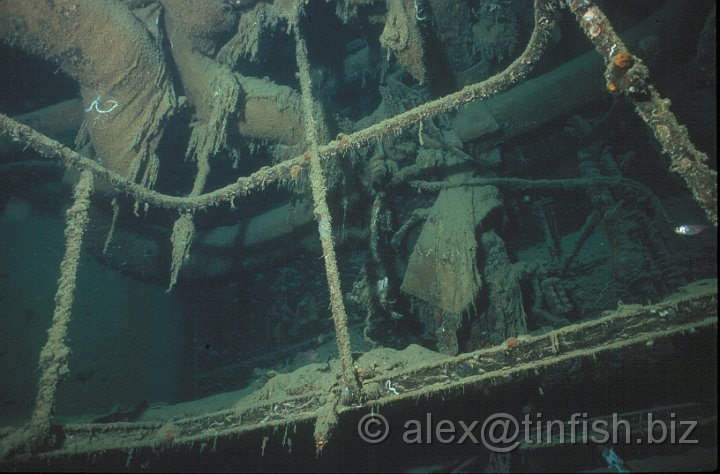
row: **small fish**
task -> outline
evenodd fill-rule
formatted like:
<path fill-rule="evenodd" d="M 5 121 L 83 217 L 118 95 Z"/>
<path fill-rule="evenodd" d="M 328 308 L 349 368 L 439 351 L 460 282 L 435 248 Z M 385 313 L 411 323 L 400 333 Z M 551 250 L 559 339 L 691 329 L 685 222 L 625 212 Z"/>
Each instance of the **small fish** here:
<path fill-rule="evenodd" d="M 699 224 L 683 224 L 675 227 L 675 233 L 679 235 L 690 236 L 697 235 L 707 230 L 711 229 L 711 226 L 707 225 Z"/>
<path fill-rule="evenodd" d="M 307 350 L 309 351 L 304 351 L 299 353 L 298 356 L 303 360 L 311 362 L 316 361 L 319 359 L 319 355 L 316 351 L 312 350 Z"/>

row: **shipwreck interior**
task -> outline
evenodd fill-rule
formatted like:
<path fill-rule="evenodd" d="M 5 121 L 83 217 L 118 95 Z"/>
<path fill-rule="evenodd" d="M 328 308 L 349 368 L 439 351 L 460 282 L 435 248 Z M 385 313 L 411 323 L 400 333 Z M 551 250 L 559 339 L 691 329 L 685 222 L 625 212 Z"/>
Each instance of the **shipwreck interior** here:
<path fill-rule="evenodd" d="M 0 0 L 0 468 L 105 470 L 420 471 L 692 470 L 717 468 L 717 169 L 715 1 L 574 0 Z M 469 436 L 459 443 L 401 436 L 408 420 L 423 420 L 430 433 L 442 419 L 481 424 L 501 413 L 519 420 L 563 420 L 546 439 L 531 441 L 528 425 L 511 449 Z M 692 423 L 691 442 L 598 442 L 586 433 L 569 439 L 575 413 L 588 422 L 624 419 L 633 435 L 656 436 L 659 424 Z M 382 442 L 363 438 L 361 423 L 381 418 L 392 428 Z"/>

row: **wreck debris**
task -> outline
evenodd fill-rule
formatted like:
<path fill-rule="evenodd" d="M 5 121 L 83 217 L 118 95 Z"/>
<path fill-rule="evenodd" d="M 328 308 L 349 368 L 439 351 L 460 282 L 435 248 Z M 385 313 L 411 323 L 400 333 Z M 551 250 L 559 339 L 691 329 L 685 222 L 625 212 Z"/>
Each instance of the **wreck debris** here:
<path fill-rule="evenodd" d="M 214 439 L 230 439 L 254 433 L 263 433 L 289 425 L 312 422 L 325 415 L 325 423 L 316 426 L 333 426 L 334 420 L 347 414 L 391 409 L 390 405 L 415 405 L 420 398 L 444 399 L 452 393 L 462 393 L 473 388 L 490 392 L 514 386 L 527 388 L 529 379 L 540 374 L 561 379 L 566 378 L 568 364 L 586 362 L 591 366 L 600 365 L 614 354 L 620 356 L 631 350 L 654 353 L 659 343 L 685 334 L 695 337 L 705 334 L 712 334 L 717 323 L 717 282 L 713 281 L 698 282 L 658 304 L 647 306 L 622 306 L 601 318 L 572 325 L 538 336 L 523 336 L 511 353 L 504 344 L 452 357 L 441 356 L 419 346 L 411 346 L 399 353 L 416 364 L 385 367 L 378 374 L 369 369 L 363 381 L 366 393 L 378 393 L 361 405 L 336 405 L 336 411 L 324 411 L 341 388 L 332 386 L 333 397 L 327 400 L 328 385 L 288 387 L 274 399 L 267 392 L 252 402 L 230 409 L 175 419 L 172 424 L 174 445 L 199 448 L 204 443 L 212 443 Z M 68 455 L 98 455 L 121 446 L 127 449 L 154 449 L 166 442 L 164 434 L 170 425 L 162 422 L 145 421 L 132 423 L 88 424 L 68 424 L 63 426 L 66 437 L 63 445 L 38 455 L 43 461 L 66 460 Z M 365 353 L 356 363 L 359 367 L 376 367 L 379 351 L 393 351 L 386 348 Z M 307 366 L 305 374 L 317 374 L 317 366 Z M 389 379 L 398 396 L 384 388 Z M 370 390 L 374 386 L 383 386 L 376 392 Z M 328 429 L 319 429 L 319 433 L 327 434 Z"/>
<path fill-rule="evenodd" d="M 12 1 L 0 3 L 0 37 L 5 39 L 47 60 L 58 63 L 64 71 L 80 83 L 85 109 L 99 97 L 119 104 L 111 113 L 99 114 L 93 110 L 86 112 L 86 120 L 96 154 L 102 157 L 105 166 L 124 177 L 133 180 L 145 172 L 144 183 L 154 183 L 156 167 L 151 164 L 156 158 L 156 150 L 163 133 L 166 122 L 172 118 L 177 108 L 177 99 L 160 51 L 148 32 L 126 7 L 119 3 L 108 4 L 87 0 L 76 2 Z M 97 34 L 114 39 L 113 48 L 108 48 L 105 42 L 97 38 Z"/>
<path fill-rule="evenodd" d="M 429 211 L 427 219 L 410 258 L 402 285 L 402 290 L 448 312 L 461 313 L 469 309 L 482 285 L 476 262 L 477 258 L 477 243 L 475 237 L 475 229 L 500 203 L 496 187 L 487 187 L 450 189 L 440 193 L 434 205 Z"/>
<path fill-rule="evenodd" d="M 422 40 L 415 15 L 413 0 L 386 0 L 388 12 L 384 30 L 380 38 L 380 44 L 388 50 L 388 61 L 391 52 L 395 54 L 401 64 L 406 67 L 413 78 L 422 84 L 426 79 L 426 69 L 424 63 L 424 56 Z"/>
<path fill-rule="evenodd" d="M 483 284 L 481 273 L 477 266 L 478 254 L 478 244 L 475 237 L 476 230 L 487 216 L 500 205 L 497 188 L 488 186 L 484 187 L 455 188 L 442 191 L 428 213 L 420 235 L 412 251 L 401 287 L 402 291 L 427 303 L 432 308 L 432 316 L 425 326 L 432 327 L 438 340 L 438 348 L 441 352 L 453 355 L 458 353 L 457 333 L 460 328 L 463 315 L 472 308 Z"/>
<path fill-rule="evenodd" d="M 517 337 L 527 333 L 527 316 L 523 307 L 522 294 L 520 286 L 523 264 L 511 262 L 504 242 L 495 231 L 483 232 L 480 238 L 483 251 L 484 263 L 483 277 L 488 286 L 488 307 L 476 325 L 484 329 L 486 336 L 473 342 L 477 343 L 481 341 L 496 344 L 510 337 Z"/>
<path fill-rule="evenodd" d="M 610 92 L 622 93 L 635 107 L 637 113 L 653 131 L 664 152 L 671 158 L 670 169 L 679 174 L 683 178 L 699 204 L 703 207 L 710 222 L 717 228 L 717 172 L 707 165 L 708 156 L 695 148 L 691 141 L 686 128 L 679 123 L 670 109 L 670 100 L 662 98 L 656 88 L 649 81 L 649 73 L 640 58 L 629 53 L 623 42 L 615 31 L 607 18 L 597 5 L 588 5 L 584 2 L 576 0 L 567 0 L 567 5 L 574 15 L 583 30 L 606 62 L 606 76 Z M 628 55 L 628 61 L 621 62 L 628 65 L 627 70 L 614 63 L 618 54 Z"/>
<path fill-rule="evenodd" d="M 489 80 L 419 107 L 369 128 L 350 135 L 340 134 L 330 145 L 322 146 L 327 136 L 318 105 L 313 97 L 305 42 L 300 30 L 300 1 L 289 21 L 294 34 L 302 96 L 302 112 L 306 125 L 303 131 L 309 149 L 307 154 L 276 166 L 261 169 L 254 174 L 216 192 L 203 194 L 209 156 L 220 150 L 228 120 L 226 114 L 234 110 L 239 100 L 230 100 L 231 107 L 211 109 L 217 116 L 209 117 L 220 133 L 194 137 L 191 148 L 205 159 L 198 159 L 198 173 L 192 195 L 188 198 L 173 198 L 149 191 L 157 168 L 157 161 L 143 162 L 136 171 L 144 167 L 145 177 L 140 185 L 43 137 L 1 115 L 0 125 L 14 137 L 83 170 L 83 181 L 95 175 L 103 176 L 144 203 L 180 209 L 182 213 L 174 233 L 173 266 L 177 269 L 186 256 L 192 233 L 192 210 L 231 201 L 236 196 L 263 188 L 270 182 L 295 178 L 309 168 L 314 207 L 326 270 L 340 359 L 342 384 L 333 388 L 330 396 L 287 401 L 287 411 L 309 419 L 313 409 L 321 405 L 326 412 L 323 418 L 317 416 L 315 439 L 318 452 L 325 446 L 342 410 L 351 410 L 348 401 L 357 401 L 369 393 L 378 398 L 383 391 L 363 390 L 364 383 L 353 360 L 335 253 L 331 215 L 327 200 L 329 158 L 392 131 L 397 131 L 417 123 L 421 125 L 418 136 L 423 146 L 422 125 L 427 118 L 480 97 L 486 97 L 515 82 L 526 73 L 539 54 L 552 22 L 548 17 L 552 9 L 547 2 L 536 1 L 536 29 L 525 53 L 508 70 Z M 461 294 L 451 293 L 442 284 L 439 292 L 429 295 L 436 301 L 442 332 L 437 338 L 446 352 L 456 353 L 458 349 L 456 334 L 459 329 L 461 314 L 473 304 L 481 287 L 480 271 L 476 266 L 478 246 L 482 248 L 486 260 L 483 272 L 491 300 L 486 319 L 491 322 L 491 339 L 527 332 L 527 325 L 519 290 L 520 269 L 512 265 L 502 240 L 493 230 L 485 230 L 478 243 L 473 234 L 484 215 L 478 219 L 474 211 L 482 206 L 499 207 L 499 197 L 485 196 L 477 202 L 476 195 L 498 193 L 495 184 L 528 185 L 521 180 L 499 179 L 496 183 L 491 178 L 484 183 L 474 182 L 445 183 L 435 205 L 451 196 L 460 196 L 471 219 L 456 222 L 465 235 L 461 266 L 471 288 L 461 288 Z M 616 92 L 634 94 L 645 85 L 648 78 L 641 64 L 631 56 L 618 57 L 613 48 L 607 75 Z M 437 379 L 451 379 L 446 365 L 439 372 L 421 381 L 423 373 L 401 374 L 399 381 L 383 378 L 373 381 L 398 398 L 425 392 L 421 383 L 433 385 Z M 540 285 L 550 307 L 558 311 L 566 311 L 570 303 L 557 279 L 547 278 Z M 457 256 L 440 253 L 436 240 L 428 246 L 436 250 L 435 261 L 426 265 L 437 275 L 454 266 Z M 179 438 L 197 436 L 192 430 L 162 427 L 154 434 L 155 442 L 164 435 L 164 444 L 173 443 Z M 281 414 L 273 414 L 278 408 L 261 407 L 255 412 L 242 414 L 250 417 L 264 415 L 256 420 L 260 426 L 281 419 Z M 497 361 L 507 362 L 508 357 L 522 357 L 519 349 L 526 349 L 526 341 L 513 338 Z M 120 103 L 111 98 L 99 109 L 97 97 L 87 112 L 96 112 L 101 118 L 114 111 Z M 223 414 L 228 424 L 212 419 L 213 429 L 242 424 L 240 414 Z M 558 334 L 553 334 L 552 353 L 558 354 L 569 348 L 560 345 Z M 623 182 L 619 179 L 591 178 L 579 184 Z M 455 238 L 440 225 L 434 232 L 450 243 Z M 424 228 L 431 229 L 444 214 L 432 215 L 432 209 Z M 469 363 L 461 369 L 471 371 L 477 366 L 463 357 L 461 361 Z M 652 342 L 643 332 L 642 341 L 632 340 L 636 344 Z M 603 32 L 590 29 L 590 36 L 599 37 Z M 409 9 L 409 2 L 394 2 Z M 548 185 L 534 180 L 530 186 Z M 227 95 L 238 99 L 240 89 L 235 87 L 236 95 Z M 490 366 L 494 360 L 493 353 L 488 356 Z M 702 328 L 712 324 L 703 320 Z"/>
<path fill-rule="evenodd" d="M 486 80 L 439 99 L 431 101 L 364 129 L 345 136 L 345 140 L 334 140 L 318 147 L 318 156 L 324 160 L 332 158 L 351 148 L 364 145 L 374 139 L 409 127 L 429 118 L 457 108 L 470 102 L 497 94 L 515 84 L 528 74 L 539 58 L 548 41 L 554 24 L 552 17 L 556 7 L 555 3 L 543 0 L 535 0 L 535 28 L 526 49 L 505 71 Z M 26 143 L 48 157 L 62 161 L 67 166 L 91 170 L 96 177 L 106 181 L 119 191 L 132 195 L 136 200 L 155 207 L 195 210 L 219 204 L 263 188 L 269 183 L 289 178 L 292 165 L 307 166 L 303 155 L 240 178 L 235 183 L 197 197 L 180 197 L 164 195 L 145 188 L 129 181 L 122 176 L 92 160 L 86 158 L 0 113 L 0 126 L 12 136 L 20 138 Z"/>
<path fill-rule="evenodd" d="M 330 297 L 330 303 L 340 357 L 344 387 L 350 392 L 349 399 L 359 396 L 360 387 L 353 365 L 347 319 L 335 252 L 335 244 L 332 233 L 332 218 L 327 201 L 328 188 L 324 163 L 319 154 L 319 143 L 325 129 L 318 107 L 313 100 L 309 66 L 305 41 L 300 32 L 299 18 L 300 8 L 298 4 L 292 23 L 295 38 L 297 62 L 299 69 L 307 138 L 310 149 L 310 181 L 313 200 L 315 217 L 318 222 L 318 229 L 323 255 Z M 321 431 L 315 438 L 320 451 L 327 440 L 328 433 Z"/>
<path fill-rule="evenodd" d="M 244 12 L 240 17 L 235 35 L 222 47 L 218 53 L 217 58 L 220 62 L 233 66 L 243 57 L 251 61 L 257 61 L 261 46 L 263 35 L 267 31 L 271 31 L 277 27 L 280 21 L 284 20 L 283 16 L 278 12 L 278 9 L 265 2 L 259 2 L 249 10 Z"/>
<path fill-rule="evenodd" d="M 197 124 L 192 130 L 185 156 L 192 157 L 197 164 L 197 171 L 190 196 L 202 195 L 208 177 L 210 173 L 210 159 L 228 146 L 228 136 L 230 124 L 241 98 L 241 89 L 240 84 L 229 70 L 223 67 L 214 66 L 209 68 L 210 73 L 215 75 L 214 79 L 208 80 L 207 84 L 213 92 L 211 96 L 203 101 L 213 105 L 210 112 L 210 116 L 202 123 Z M 183 264 L 189 257 L 189 252 L 194 234 L 194 226 L 191 213 L 183 213 L 174 226 L 171 240 L 173 248 L 168 291 L 176 284 L 180 270 Z M 196 59 L 202 60 L 206 58 L 198 55 Z"/>
<path fill-rule="evenodd" d="M 52 436 L 51 430 L 53 422 L 57 389 L 70 372 L 68 361 L 71 351 L 67 344 L 67 335 L 75 293 L 76 280 L 84 234 L 88 221 L 88 210 L 90 203 L 90 196 L 93 190 L 93 178 L 92 173 L 85 171 L 81 175 L 75 189 L 73 206 L 68 209 L 65 234 L 66 240 L 65 254 L 61 263 L 52 324 L 48 332 L 48 339 L 40 353 L 39 362 L 40 376 L 35 407 L 29 424 L 0 444 L 0 461 L 4 460 L 15 451 L 22 448 L 23 443 L 29 451 L 56 446 L 60 440 Z"/>

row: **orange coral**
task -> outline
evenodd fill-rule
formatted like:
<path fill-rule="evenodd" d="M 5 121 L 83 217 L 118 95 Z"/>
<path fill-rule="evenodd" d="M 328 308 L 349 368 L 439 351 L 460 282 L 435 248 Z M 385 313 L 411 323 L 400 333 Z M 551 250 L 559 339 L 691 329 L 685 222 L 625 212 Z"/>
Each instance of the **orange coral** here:
<path fill-rule="evenodd" d="M 507 349 L 511 349 L 519 345 L 519 340 L 513 337 L 509 337 L 505 342 Z"/>
<path fill-rule="evenodd" d="M 609 82 L 607 85 L 608 90 L 611 92 L 616 92 L 618 88 L 616 84 L 613 82 Z"/>
<path fill-rule="evenodd" d="M 302 171 L 302 167 L 300 165 L 294 164 L 290 169 L 290 173 L 291 177 L 293 180 L 297 180 L 299 177 Z"/>
<path fill-rule="evenodd" d="M 633 58 L 629 53 L 625 51 L 621 51 L 613 57 L 613 63 L 617 68 L 625 69 L 631 67 L 633 63 Z"/>

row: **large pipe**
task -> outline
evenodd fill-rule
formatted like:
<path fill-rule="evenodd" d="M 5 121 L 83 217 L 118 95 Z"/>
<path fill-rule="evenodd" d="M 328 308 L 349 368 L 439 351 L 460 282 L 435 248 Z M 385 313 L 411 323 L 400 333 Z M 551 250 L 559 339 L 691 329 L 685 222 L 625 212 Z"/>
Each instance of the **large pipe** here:
<path fill-rule="evenodd" d="M 166 73 L 164 60 L 153 38 L 137 18 L 121 3 L 109 0 L 58 0 L 51 2 L 43 0 L 5 0 L 0 3 L 0 40 L 58 65 L 61 70 L 80 83 L 85 114 L 91 139 L 97 155 L 107 167 L 132 178 L 147 160 L 154 155 L 165 121 L 172 113 L 175 106 L 175 95 Z"/>
<path fill-rule="evenodd" d="M 484 101 L 475 101 L 459 111 L 453 121 L 454 127 L 463 142 L 474 140 L 487 141 L 490 148 L 511 138 L 536 129 L 545 123 L 573 112 L 594 101 L 608 96 L 603 76 L 605 68 L 603 60 L 595 50 L 591 50 L 541 76 L 525 82 L 503 93 Z M 638 51 L 638 44 L 642 38 L 656 34 L 666 50 L 662 54 L 667 56 L 675 53 L 667 50 L 687 47 L 673 43 L 672 38 L 680 38 L 687 34 L 687 28 L 698 15 L 682 0 L 670 0 L 652 15 L 621 35 L 627 46 L 633 51 Z"/>

